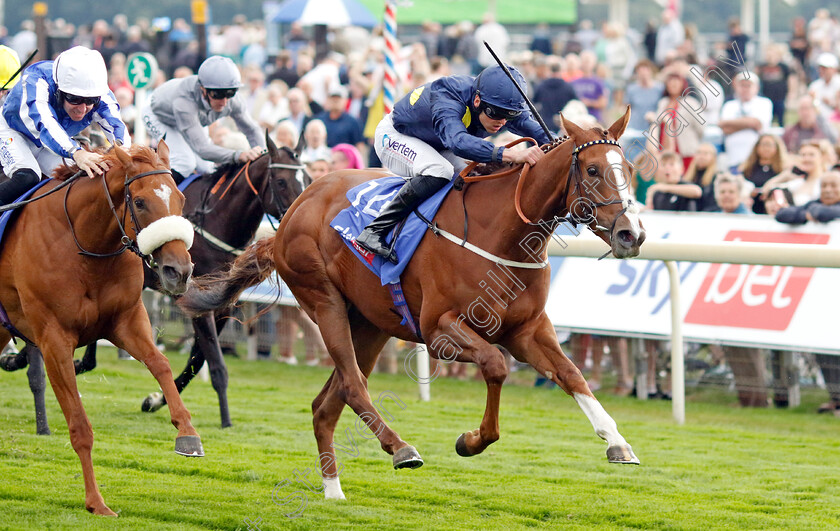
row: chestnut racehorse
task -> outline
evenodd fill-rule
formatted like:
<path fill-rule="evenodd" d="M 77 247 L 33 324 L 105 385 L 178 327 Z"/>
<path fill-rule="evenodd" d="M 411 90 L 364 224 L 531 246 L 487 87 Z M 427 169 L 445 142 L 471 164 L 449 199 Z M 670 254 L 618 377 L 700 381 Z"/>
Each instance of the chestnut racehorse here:
<path fill-rule="evenodd" d="M 71 444 L 81 460 L 85 489 L 85 508 L 98 515 L 116 515 L 103 501 L 95 479 L 92 463 L 93 430 L 85 412 L 77 389 L 73 358 L 74 349 L 104 337 L 145 364 L 160 385 L 170 405 L 171 419 L 178 431 L 175 450 L 182 455 L 203 455 L 202 444 L 176 389 L 168 361 L 155 346 L 148 316 L 140 298 L 143 287 L 143 256 L 153 264 L 165 289 L 174 294 L 184 293 L 193 268 L 188 250 L 193 238 L 192 226 L 181 216 L 184 200 L 169 172 L 169 148 L 162 142 L 157 153 L 145 147 L 135 146 L 128 152 L 117 146 L 104 155 L 109 167 L 105 175 L 91 179 L 81 177 L 63 190 L 25 206 L 7 232 L 0 254 L 0 300 L 16 333 L 41 349 L 51 385 L 68 424 Z M 77 167 L 57 169 L 57 180 L 67 179 Z M 5 328 L 0 328 L 0 344 L 5 345 L 12 336 Z M 56 187 L 52 181 L 36 192 L 36 197 Z"/>
<path fill-rule="evenodd" d="M 584 130 L 569 121 L 563 122 L 570 137 L 543 147 L 547 154 L 527 171 L 517 167 L 513 177 L 479 181 L 447 196 L 434 219 L 435 228 L 425 235 L 401 278 L 404 295 L 422 338 L 401 325 L 389 292 L 345 244 L 342 237 L 328 223 L 348 205 L 347 190 L 385 173 L 346 170 L 321 179 L 305 190 L 286 215 L 273 241 L 265 238 L 252 246 L 224 277 L 198 279 L 180 301 L 187 312 L 202 312 L 233 302 L 243 288 L 265 279 L 275 267 L 302 307 L 318 325 L 336 368 L 312 405 L 314 429 L 327 498 L 342 498 L 333 445 L 334 429 L 345 404 L 349 405 L 377 437 L 397 468 L 422 466 L 420 455 L 384 422 L 367 393 L 367 379 L 384 344 L 390 336 L 426 343 L 433 358 L 477 363 L 488 389 L 485 413 L 479 428 L 460 435 L 455 447 L 459 456 L 476 456 L 499 438 L 499 395 L 508 370 L 504 355 L 494 344 L 502 345 L 519 361 L 526 362 L 574 397 L 600 437 L 606 440 L 609 462 L 640 463 L 611 418 L 593 395 L 580 372 L 561 350 L 554 328 L 544 310 L 549 290 L 550 272 L 546 258 L 546 241 L 564 214 L 584 223 L 610 245 L 612 254 L 619 258 L 636 256 L 645 236 L 625 179 L 629 166 L 617 143 L 630 116 L 629 110 L 607 130 Z M 437 228 L 458 235 L 456 244 L 434 233 Z M 492 275 L 496 284 L 489 295 L 487 279 Z"/>

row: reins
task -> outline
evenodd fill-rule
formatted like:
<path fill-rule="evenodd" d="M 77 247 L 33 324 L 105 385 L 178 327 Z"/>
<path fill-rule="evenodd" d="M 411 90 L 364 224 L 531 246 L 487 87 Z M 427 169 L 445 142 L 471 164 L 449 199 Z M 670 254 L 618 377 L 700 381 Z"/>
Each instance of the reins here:
<path fill-rule="evenodd" d="M 301 171 L 308 177 L 304 164 L 291 164 L 271 162 L 270 157 L 267 166 L 269 176 L 259 189 L 254 184 L 250 176 L 250 166 L 252 161 L 246 162 L 233 177 L 218 197 L 217 202 L 210 207 L 206 206 L 211 196 L 215 196 L 227 181 L 230 171 L 226 172 L 210 189 L 206 190 L 199 207 L 195 213 L 199 216 L 190 216 L 195 231 L 211 244 L 221 250 L 237 256 L 242 254 L 243 249 L 229 244 L 207 231 L 202 225 L 206 215 L 214 211 L 241 175 L 244 175 L 249 188 L 257 199 L 263 212 L 268 213 L 266 202 L 261 195 L 266 186 L 271 190 L 271 199 L 281 220 L 289 207 L 282 204 L 280 200 L 280 194 L 275 191 L 275 181 L 271 171 L 275 169 L 283 169 Z M 284 147 L 278 149 L 286 150 L 293 160 L 297 160 L 297 155 L 292 151 Z M 273 220 L 268 218 L 272 228 L 277 229 Z M 262 155 L 268 155 L 267 151 Z"/>
<path fill-rule="evenodd" d="M 73 175 L 51 190 L 41 195 L 25 200 L 9 204 L 4 206 L 0 206 L 0 213 L 19 208 L 25 205 L 36 201 L 54 193 L 70 185 L 83 175 L 86 175 L 84 171 L 81 170 Z"/>

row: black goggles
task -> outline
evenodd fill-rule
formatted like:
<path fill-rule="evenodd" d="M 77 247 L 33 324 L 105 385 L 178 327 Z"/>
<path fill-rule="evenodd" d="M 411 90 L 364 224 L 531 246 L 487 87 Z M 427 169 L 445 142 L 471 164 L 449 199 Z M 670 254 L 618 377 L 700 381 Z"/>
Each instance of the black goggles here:
<path fill-rule="evenodd" d="M 67 93 L 63 93 L 64 99 L 66 102 L 72 105 L 96 105 L 100 102 L 101 98 L 99 97 L 84 97 L 71 94 Z"/>
<path fill-rule="evenodd" d="M 493 120 L 511 120 L 516 118 L 522 114 L 522 111 L 518 110 L 510 110 L 484 103 L 483 113 Z"/>
<path fill-rule="evenodd" d="M 212 99 L 219 100 L 224 99 L 228 99 L 233 98 L 236 94 L 238 89 L 234 88 L 229 89 L 206 89 L 208 96 Z"/>

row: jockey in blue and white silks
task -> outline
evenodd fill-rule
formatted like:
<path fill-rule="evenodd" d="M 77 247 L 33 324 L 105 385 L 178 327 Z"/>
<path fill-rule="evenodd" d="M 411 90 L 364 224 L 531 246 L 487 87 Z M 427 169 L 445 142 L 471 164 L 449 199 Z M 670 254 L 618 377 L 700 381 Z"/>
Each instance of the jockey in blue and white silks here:
<path fill-rule="evenodd" d="M 96 51 L 78 46 L 59 54 L 55 61 L 41 61 L 30 66 L 24 70 L 21 81 L 10 91 L 3 105 L 0 117 L 0 163 L 10 180 L 0 185 L 0 205 L 8 203 L 23 194 L 39 181 L 42 173 L 49 175 L 65 158 L 71 159 L 91 177 L 108 170 L 100 154 L 85 151 L 73 137 L 95 121 L 99 124 L 109 141 L 129 148 L 131 141 L 127 129 L 120 117 L 119 107 L 107 84 L 107 71 L 102 56 Z"/>
<path fill-rule="evenodd" d="M 476 77 L 452 76 L 441 78 L 418 88 L 398 101 L 392 113 L 384 117 L 376 129 L 374 147 L 384 167 L 408 180 L 391 202 L 384 206 L 375 220 L 369 224 L 356 240 L 361 247 L 397 263 L 396 257 L 384 239 L 391 229 L 418 205 L 445 185 L 466 165 L 466 161 L 527 163 L 533 164 L 544 155 L 538 146 L 522 150 L 507 150 L 484 139 L 505 127 L 513 133 L 534 138 L 542 145 L 551 141 L 529 112 L 524 99 L 500 66 L 490 66 Z M 508 67 L 522 90 L 526 89 L 525 80 L 515 68 Z"/>

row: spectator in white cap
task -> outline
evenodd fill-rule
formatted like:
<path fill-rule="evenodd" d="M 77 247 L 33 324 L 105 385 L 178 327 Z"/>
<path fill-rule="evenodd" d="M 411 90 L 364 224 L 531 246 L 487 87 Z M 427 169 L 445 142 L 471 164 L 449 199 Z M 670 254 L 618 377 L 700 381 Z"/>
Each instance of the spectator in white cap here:
<path fill-rule="evenodd" d="M 758 95 L 759 85 L 759 77 L 753 72 L 744 71 L 734 76 L 733 80 L 735 91 L 735 97 L 724 104 L 721 110 L 719 125 L 725 135 L 724 140 L 725 150 L 729 167 L 736 171 L 738 166 L 745 161 L 758 139 L 761 132 L 770 127 L 772 120 L 772 102 L 767 98 Z"/>
<path fill-rule="evenodd" d="M 815 100 L 822 115 L 828 119 L 838 110 L 838 94 L 840 94 L 840 75 L 838 75 L 838 59 L 833 53 L 825 52 L 818 55 L 817 64 L 819 72 L 819 78 L 810 84 L 808 90 Z"/>

